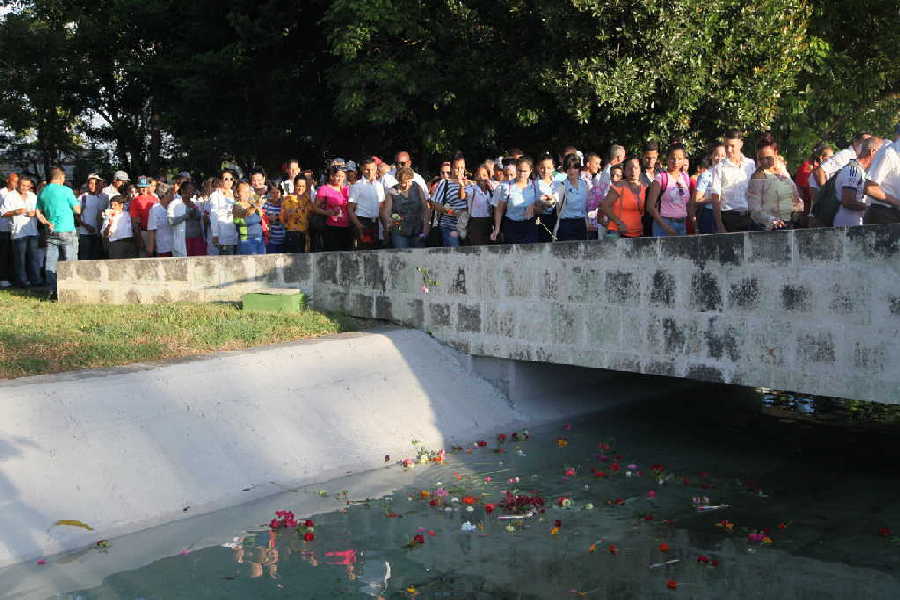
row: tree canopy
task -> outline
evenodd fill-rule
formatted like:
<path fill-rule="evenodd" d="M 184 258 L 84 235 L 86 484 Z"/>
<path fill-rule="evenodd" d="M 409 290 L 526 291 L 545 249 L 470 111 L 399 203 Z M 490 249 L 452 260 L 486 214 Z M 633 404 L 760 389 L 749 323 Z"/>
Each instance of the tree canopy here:
<path fill-rule="evenodd" d="M 0 118 L 13 143 L 37 146 L 49 162 L 64 152 L 99 144 L 112 147 L 115 166 L 153 172 L 170 167 L 210 172 L 226 161 L 275 169 L 289 155 L 317 167 L 326 156 L 376 154 L 409 148 L 427 163 L 459 149 L 480 157 L 516 145 L 533 153 L 556 152 L 566 143 L 597 151 L 615 142 L 634 150 L 643 140 L 683 141 L 697 152 L 728 127 L 775 132 L 792 160 L 806 155 L 818 141 L 844 142 L 854 130 L 868 128 L 884 134 L 900 113 L 899 17 L 895 2 L 864 0 L 848 16 L 846 2 L 800 0 L 683 0 L 675 4 L 651 0 L 312 0 L 301 2 L 286 0 L 9 0 L 0 3 L 9 11 L 0 23 L 0 63 L 7 84 L 0 93 Z"/>

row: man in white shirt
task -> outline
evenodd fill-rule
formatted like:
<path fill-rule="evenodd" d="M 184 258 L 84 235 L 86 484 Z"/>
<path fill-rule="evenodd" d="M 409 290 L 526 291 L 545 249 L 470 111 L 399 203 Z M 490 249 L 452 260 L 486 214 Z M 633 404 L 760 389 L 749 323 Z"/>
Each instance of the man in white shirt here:
<path fill-rule="evenodd" d="M 600 182 L 601 174 L 601 159 L 599 155 L 594 152 L 590 152 L 585 156 L 584 166 L 580 177 L 588 184 L 588 191 Z"/>
<path fill-rule="evenodd" d="M 881 146 L 882 140 L 876 137 L 869 137 L 864 140 L 857 153 L 857 157 L 851 160 L 835 174 L 835 194 L 840 206 L 833 222 L 833 227 L 853 226 L 862 225 L 867 204 L 864 198 L 864 189 L 866 178 L 866 172 L 869 168 L 876 153 Z"/>
<path fill-rule="evenodd" d="M 128 175 L 125 171 L 119 170 L 114 173 L 112 184 L 102 189 L 102 193 L 109 199 L 116 195 L 122 195 L 124 199 L 128 200 L 127 187 L 130 180 Z"/>
<path fill-rule="evenodd" d="M 900 123 L 895 128 L 895 138 L 892 143 L 884 145 L 875 156 L 870 166 L 865 185 L 865 192 L 868 196 L 868 206 L 863 220 L 864 224 L 879 224 L 900 223 Z"/>
<path fill-rule="evenodd" d="M 186 236 L 187 207 L 184 202 L 181 195 L 175 194 L 166 207 L 167 219 L 172 231 L 172 256 L 179 257 L 187 257 Z"/>
<path fill-rule="evenodd" d="M 282 192 L 285 194 L 294 194 L 294 181 L 296 177 L 301 171 L 299 160 L 294 158 L 286 160 L 285 168 L 286 178 L 281 183 Z M 253 183 L 252 178 L 251 180 L 251 186 Z"/>
<path fill-rule="evenodd" d="M 155 250 L 155 256 L 160 257 L 171 257 L 173 244 L 173 230 L 168 221 L 167 208 L 173 196 L 169 193 L 164 194 L 159 203 L 153 205 L 150 210 L 148 225 L 148 233 L 149 231 L 147 252 L 148 256 L 153 256 Z"/>
<path fill-rule="evenodd" d="M 109 258 L 114 260 L 132 258 L 137 258 L 137 247 L 135 241 L 130 214 L 125 210 L 126 196 L 117 194 L 110 199 L 110 208 L 103 212 L 102 235 L 109 240 Z"/>
<path fill-rule="evenodd" d="M 362 178 L 350 187 L 349 198 L 349 217 L 352 224 L 357 229 L 357 249 L 377 249 L 379 237 L 378 218 L 381 213 L 381 206 L 385 199 L 385 189 L 383 184 L 377 180 L 378 172 L 374 159 L 369 158 L 362 161 Z"/>
<path fill-rule="evenodd" d="M 412 168 L 411 156 L 406 150 L 397 152 L 395 159 L 395 168 L 405 167 L 404 166 Z M 427 200 L 430 196 L 427 183 L 419 173 L 414 170 L 413 182 L 420 186 Z M 396 183 L 396 179 L 394 179 L 394 186 Z"/>
<path fill-rule="evenodd" d="M 853 139 L 850 147 L 841 150 L 825 161 L 820 164 L 812 173 L 811 180 L 814 180 L 817 188 L 824 186 L 825 182 L 833 176 L 851 160 L 857 158 L 861 145 L 865 139 L 872 137 L 870 133 L 862 132 L 855 135 Z"/>
<path fill-rule="evenodd" d="M 15 251 L 15 271 L 16 285 L 23 288 L 42 285 L 40 256 L 38 245 L 38 234 L 36 214 L 37 197 L 32 191 L 33 183 L 31 179 L 23 177 L 17 180 L 17 190 L 9 191 L 4 195 L 0 209 L 3 215 L 10 219 L 11 225 L 11 236 Z"/>
<path fill-rule="evenodd" d="M 755 161 L 742 154 L 743 140 L 740 132 L 736 129 L 729 129 L 725 135 L 724 142 L 726 158 L 714 166 L 708 190 L 712 202 L 716 226 L 719 233 L 746 231 L 751 229 L 747 191 L 749 181 L 756 169 Z"/>
<path fill-rule="evenodd" d="M 11 234 L 11 219 L 0 214 L 0 288 L 7 288 L 12 286 L 11 282 L 14 277 L 14 252 Z M 18 173 L 10 173 L 7 177 L 7 185 L 0 190 L 0 201 L 1 203 L 7 194 L 16 190 L 18 185 L 19 177 Z"/>
<path fill-rule="evenodd" d="M 103 193 L 99 191 L 101 182 L 99 175 L 91 173 L 88 177 L 87 184 L 87 191 L 80 196 L 81 211 L 78 230 L 79 236 L 79 260 L 95 260 L 101 258 L 102 247 L 100 238 L 101 216 L 102 212 L 108 208 L 108 197 Z"/>
<path fill-rule="evenodd" d="M 611 182 L 611 168 L 620 164 L 624 161 L 626 154 L 625 148 L 622 145 L 614 144 L 610 146 L 607 163 L 603 168 L 601 173 L 600 173 L 598 185 L 600 185 L 602 190 L 608 189 Z"/>

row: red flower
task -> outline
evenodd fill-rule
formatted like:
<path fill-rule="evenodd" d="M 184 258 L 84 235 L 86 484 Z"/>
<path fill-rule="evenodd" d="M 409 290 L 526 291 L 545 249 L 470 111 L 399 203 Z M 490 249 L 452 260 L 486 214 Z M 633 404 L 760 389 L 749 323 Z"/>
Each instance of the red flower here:
<path fill-rule="evenodd" d="M 611 554 L 616 555 L 618 552 L 618 548 L 615 544 L 610 544 L 608 548 L 608 550 Z"/>
<path fill-rule="evenodd" d="M 495 509 L 495 504 L 485 504 L 484 507 L 485 512 L 488 514 L 492 513 Z"/>
<path fill-rule="evenodd" d="M 886 527 L 883 527 L 879 529 L 879 535 L 882 537 L 890 537 L 892 534 L 892 530 Z"/>
<path fill-rule="evenodd" d="M 314 523 L 312 520 L 308 519 L 304 521 L 304 526 L 307 527 L 314 527 Z"/>
<path fill-rule="evenodd" d="M 716 559 L 712 559 L 711 561 L 711 565 L 714 567 L 718 567 L 719 565 L 719 561 Z"/>
<path fill-rule="evenodd" d="M 476 442 L 476 445 L 479 447 L 484 447 L 488 445 L 487 442 L 483 440 L 480 440 Z"/>
<path fill-rule="evenodd" d="M 437 499 L 433 499 L 429 501 L 429 505 L 433 507 L 438 506 L 439 503 Z"/>
<path fill-rule="evenodd" d="M 469 496 L 464 496 L 461 500 L 462 503 L 468 505 L 473 505 L 477 503 L 477 499 L 475 497 Z"/>
<path fill-rule="evenodd" d="M 643 520 L 647 521 L 651 521 L 654 520 L 654 516 L 652 514 L 648 513 L 642 516 Z"/>
<path fill-rule="evenodd" d="M 621 470 L 621 466 L 617 463 L 612 463 L 610 466 L 610 470 L 616 472 L 617 472 Z"/>
<path fill-rule="evenodd" d="M 499 433 L 497 437 L 498 441 L 501 442 L 501 443 L 506 441 L 507 437 L 507 435 L 503 433 Z"/>
<path fill-rule="evenodd" d="M 703 564 L 709 564 L 710 562 L 710 558 L 704 555 L 701 555 L 697 557 L 697 562 Z"/>
<path fill-rule="evenodd" d="M 564 475 L 568 477 L 575 476 L 577 471 L 573 468 L 568 468 L 564 470 Z"/>
<path fill-rule="evenodd" d="M 597 478 L 605 478 L 607 477 L 607 473 L 603 471 L 595 471 L 594 473 L 594 477 Z"/>
<path fill-rule="evenodd" d="M 670 579 L 666 581 L 666 587 L 671 590 L 676 590 L 678 586 L 679 585 L 677 581 Z"/>
<path fill-rule="evenodd" d="M 309 542 L 310 542 L 314 541 L 315 537 L 314 533 L 310 532 L 306 532 L 303 537 L 304 537 L 304 541 Z"/>
<path fill-rule="evenodd" d="M 671 549 L 669 545 L 667 543 L 663 542 L 664 543 L 659 544 L 658 549 L 662 552 L 667 552 Z"/>
<path fill-rule="evenodd" d="M 423 544 L 425 543 L 425 539 L 423 535 L 421 534 L 416 534 L 413 539 L 414 544 Z"/>
<path fill-rule="evenodd" d="M 433 537 L 436 536 L 436 532 L 433 530 L 429 530 L 427 531 L 428 535 Z"/>
<path fill-rule="evenodd" d="M 602 442 L 598 444 L 598 447 L 603 450 L 606 451 L 611 449 L 611 447 L 608 443 Z"/>
<path fill-rule="evenodd" d="M 271 529 L 277 529 L 281 527 L 281 522 L 277 519 L 272 519 L 269 524 Z"/>
<path fill-rule="evenodd" d="M 660 464 L 655 464 L 650 467 L 651 470 L 656 472 L 658 473 L 664 471 L 664 466 Z"/>
<path fill-rule="evenodd" d="M 561 520 L 555 520 L 554 523 L 554 527 L 559 528 L 563 527 L 562 526 L 562 524 Z"/>

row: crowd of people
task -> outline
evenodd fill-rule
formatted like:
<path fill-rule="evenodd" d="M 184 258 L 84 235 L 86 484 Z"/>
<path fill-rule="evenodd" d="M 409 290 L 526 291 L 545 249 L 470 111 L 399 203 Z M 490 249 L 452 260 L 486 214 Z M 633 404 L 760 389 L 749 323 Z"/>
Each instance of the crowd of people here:
<path fill-rule="evenodd" d="M 838 151 L 822 145 L 792 175 L 771 134 L 759 136 L 753 158 L 746 155 L 741 132 L 731 129 L 709 149 L 692 173 L 685 146 L 676 142 L 663 149 L 651 141 L 630 156 L 622 145 L 612 145 L 605 157 L 568 146 L 557 159 L 547 154 L 534 160 L 518 150 L 471 165 L 461 153 L 441 165 L 437 176 L 428 180 L 414 169 L 409 152 L 398 151 L 392 164 L 374 155 L 355 163 L 334 158 L 318 180 L 296 160 L 287 160 L 280 178 L 269 178 L 263 169 L 255 169 L 244 179 L 236 169 L 223 169 L 217 176 L 196 183 L 186 171 L 167 181 L 115 171 L 108 185 L 95 173 L 75 193 L 61 168 L 52 168 L 46 183 L 12 172 L 0 192 L 0 287 L 46 286 L 54 292 L 58 261 L 183 256 L 309 252 L 560 241 L 649 236 L 668 236 L 824 226 L 850 226 L 873 223 L 900 223 L 900 124 L 890 142 L 865 132 L 854 136 L 851 145 Z"/>

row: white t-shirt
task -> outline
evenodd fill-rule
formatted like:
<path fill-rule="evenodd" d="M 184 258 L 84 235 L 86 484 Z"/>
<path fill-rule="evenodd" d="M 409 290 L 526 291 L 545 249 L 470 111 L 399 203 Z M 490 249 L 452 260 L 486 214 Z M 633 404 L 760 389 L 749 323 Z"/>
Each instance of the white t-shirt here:
<path fill-rule="evenodd" d="M 749 207 L 747 196 L 747 190 L 749 181 L 756 169 L 755 161 L 743 156 L 741 163 L 737 164 L 726 158 L 719 162 L 713 169 L 708 193 L 719 195 L 723 211 L 748 211 Z"/>
<path fill-rule="evenodd" d="M 349 203 L 356 203 L 356 216 L 373 219 L 378 218 L 381 205 L 384 201 L 385 197 L 385 189 L 383 185 L 376 180 L 371 182 L 363 179 L 353 184 L 350 188 L 349 195 Z"/>
<path fill-rule="evenodd" d="M 102 213 L 109 205 L 108 198 L 104 193 L 92 194 L 84 193 L 78 198 L 82 208 L 80 218 L 81 222 L 97 229 L 99 227 Z M 91 233 L 83 225 L 79 225 L 78 230 L 79 235 L 86 235 Z M 99 234 L 99 230 L 93 233 Z"/>
<path fill-rule="evenodd" d="M 879 185 L 885 193 L 895 198 L 900 198 L 900 137 L 892 143 L 884 145 L 874 157 L 867 174 L 867 179 Z M 867 196 L 867 201 L 872 204 L 889 205 Z"/>
<path fill-rule="evenodd" d="M 33 192 L 27 192 L 25 199 L 16 191 L 9 191 L 0 203 L 0 212 L 5 213 L 23 208 L 27 211 L 33 211 L 36 209 L 37 197 Z M 36 217 L 29 217 L 25 215 L 17 215 L 10 218 L 11 230 L 11 235 L 12 239 L 17 239 L 29 236 L 38 236 L 37 221 Z"/>
<path fill-rule="evenodd" d="M 185 235 L 186 225 L 184 219 L 180 222 L 170 226 L 173 234 L 172 252 L 173 256 L 183 257 L 187 255 Z M 167 218 L 171 220 L 182 218 L 186 216 L 187 209 L 181 197 L 176 195 L 166 208 Z"/>
<path fill-rule="evenodd" d="M 11 232 L 11 219 L 9 218 L 0 216 L 0 232 Z M 0 190 L 0 206 L 2 206 L 2 203 L 5 199 L 6 195 L 16 190 L 10 190 L 4 185 Z M 0 214 L 3 212 L 9 212 L 7 211 L 2 211 Z"/>
<path fill-rule="evenodd" d="M 155 238 L 156 240 L 156 252 L 159 254 L 172 252 L 173 244 L 173 231 L 168 222 L 167 208 L 158 203 L 150 209 L 147 229 L 156 232 Z"/>
<path fill-rule="evenodd" d="M 857 152 L 851 147 L 849 147 L 839 151 L 820 165 L 826 176 L 826 181 L 848 164 L 851 159 L 857 159 Z M 815 175 L 813 174 L 812 178 L 814 179 Z"/>
<path fill-rule="evenodd" d="M 106 231 L 107 226 L 111 226 L 109 230 L 109 241 L 112 242 L 124 239 L 128 239 L 133 237 L 132 224 L 130 216 L 125 210 L 114 215 L 107 214 L 103 219 L 101 231 Z"/>
<path fill-rule="evenodd" d="M 226 196 L 220 191 L 217 190 L 209 196 L 210 233 L 212 237 L 218 238 L 219 245 L 237 245 L 239 241 L 237 231 L 233 221 L 233 208 L 235 200 Z"/>
<path fill-rule="evenodd" d="M 835 195 L 840 203 L 845 188 L 851 188 L 855 190 L 855 200 L 862 203 L 864 195 L 863 193 L 866 176 L 865 172 L 861 166 L 853 165 L 847 165 L 837 172 L 835 183 Z M 835 216 L 833 225 L 837 227 L 863 225 L 864 210 L 856 211 L 848 209 L 841 205 Z"/>

